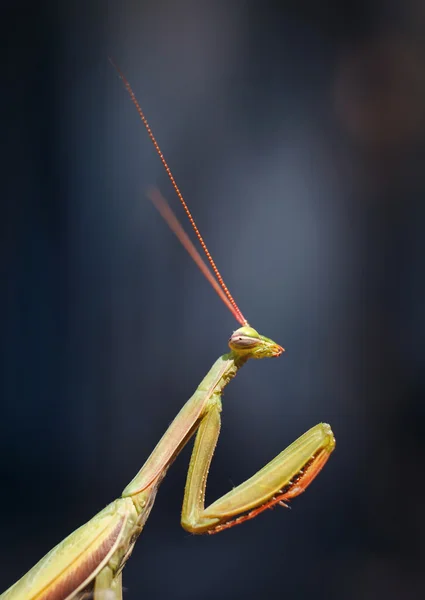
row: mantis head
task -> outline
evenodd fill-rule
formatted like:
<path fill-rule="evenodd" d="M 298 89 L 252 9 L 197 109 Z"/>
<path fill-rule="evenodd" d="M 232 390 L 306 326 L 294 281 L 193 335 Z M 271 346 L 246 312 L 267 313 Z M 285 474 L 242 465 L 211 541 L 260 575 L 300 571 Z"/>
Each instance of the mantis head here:
<path fill-rule="evenodd" d="M 235 330 L 229 340 L 229 346 L 231 350 L 238 354 L 247 358 L 253 358 L 257 359 L 269 357 L 278 357 L 284 352 L 283 348 L 272 340 L 259 334 L 255 329 L 247 325 Z"/>

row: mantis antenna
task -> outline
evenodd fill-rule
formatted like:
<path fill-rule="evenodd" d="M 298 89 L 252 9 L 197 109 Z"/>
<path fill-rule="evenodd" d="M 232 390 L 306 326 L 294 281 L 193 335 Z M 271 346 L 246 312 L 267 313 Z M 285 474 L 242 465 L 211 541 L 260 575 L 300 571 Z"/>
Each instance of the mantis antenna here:
<path fill-rule="evenodd" d="M 214 276 L 185 232 L 171 208 L 159 191 L 154 188 L 150 190 L 148 196 L 187 251 L 238 322 L 243 326 L 248 325 L 248 322 L 243 315 L 226 285 L 212 257 L 178 186 L 138 101 L 127 79 L 117 65 L 109 58 L 110 62 L 117 72 L 123 83 L 133 103 L 161 161 L 194 231 L 213 271 Z"/>

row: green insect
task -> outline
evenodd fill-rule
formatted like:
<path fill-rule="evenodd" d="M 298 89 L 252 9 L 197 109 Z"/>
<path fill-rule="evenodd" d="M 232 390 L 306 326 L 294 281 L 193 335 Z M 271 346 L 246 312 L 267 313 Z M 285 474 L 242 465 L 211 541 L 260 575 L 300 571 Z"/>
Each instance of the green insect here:
<path fill-rule="evenodd" d="M 284 349 L 272 340 L 260 334 L 248 324 L 226 286 L 206 246 L 136 98 L 125 76 L 117 69 L 135 105 L 212 268 L 212 273 L 186 234 L 169 206 L 157 190 L 150 190 L 149 196 L 164 218 L 241 325 L 231 336 L 229 342 L 230 351 L 215 362 L 192 396 L 181 409 L 139 472 L 124 490 L 121 496 L 56 546 L 17 582 L 0 596 L 0 600 L 68 600 L 92 597 L 96 600 L 122 600 L 122 571 L 150 513 L 160 484 L 177 455 L 196 432 L 196 437 L 191 457 L 184 494 L 181 522 L 184 529 L 194 534 L 216 533 L 253 518 L 266 509 L 278 504 L 286 506 L 286 502 L 303 492 L 325 464 L 336 444 L 330 425 L 320 423 L 305 433 L 253 476 L 208 506 L 204 502 L 207 477 L 220 429 L 223 390 L 248 360 L 280 356 Z"/>

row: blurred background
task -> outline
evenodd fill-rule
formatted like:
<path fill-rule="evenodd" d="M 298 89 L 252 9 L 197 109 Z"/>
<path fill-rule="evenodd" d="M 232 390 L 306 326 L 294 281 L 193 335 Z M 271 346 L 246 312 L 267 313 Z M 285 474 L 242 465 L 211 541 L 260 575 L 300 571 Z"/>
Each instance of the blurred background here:
<path fill-rule="evenodd" d="M 246 366 L 224 395 L 222 432 L 210 474 L 206 499 L 211 501 L 251 475 L 307 429 L 321 420 L 332 424 L 338 447 L 316 482 L 286 510 L 280 508 L 216 536 L 193 537 L 180 528 L 179 520 L 190 447 L 186 448 L 167 475 L 145 529 L 124 572 L 125 598 L 183 599 L 316 598 L 352 600 L 423 598 L 425 591 L 424 433 L 425 403 L 425 9 L 422 0 L 329 2 L 122 1 L 87 2 L 3 2 L 2 27 L 0 294 L 1 401 L 0 440 L 0 591 L 8 587 L 59 541 L 118 496 L 144 462 L 164 430 L 219 355 L 226 352 L 228 335 L 238 326 L 145 197 L 146 187 L 156 184 L 184 219 L 167 178 L 122 84 L 107 59 L 112 55 L 130 80 L 224 278 L 250 323 L 288 349 L 279 361 L 254 361 Z"/>

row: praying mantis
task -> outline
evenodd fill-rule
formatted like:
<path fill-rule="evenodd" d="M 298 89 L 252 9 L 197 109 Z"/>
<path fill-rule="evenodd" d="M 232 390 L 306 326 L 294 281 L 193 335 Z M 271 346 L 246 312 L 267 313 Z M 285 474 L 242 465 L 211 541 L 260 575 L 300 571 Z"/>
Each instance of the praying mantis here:
<path fill-rule="evenodd" d="M 17 582 L 0 596 L 0 600 L 65 600 L 91 598 L 95 600 L 122 600 L 122 571 L 144 526 L 152 508 L 159 487 L 168 469 L 187 442 L 196 434 L 185 486 L 181 522 L 184 529 L 194 534 L 217 533 L 255 517 L 265 510 L 279 504 L 285 506 L 287 502 L 304 491 L 321 470 L 335 447 L 335 440 L 329 424 L 321 423 L 311 428 L 254 475 L 208 506 L 204 506 L 207 477 L 220 430 L 223 390 L 248 360 L 280 356 L 284 350 L 279 344 L 260 334 L 250 326 L 227 288 L 203 239 L 129 83 L 121 71 L 112 63 L 117 70 L 158 154 L 210 265 L 210 269 L 180 224 L 168 204 L 157 189 L 150 190 L 148 196 L 241 326 L 231 334 L 229 341 L 230 352 L 218 358 L 199 386 L 174 419 L 141 469 L 118 498 L 56 546 Z"/>

